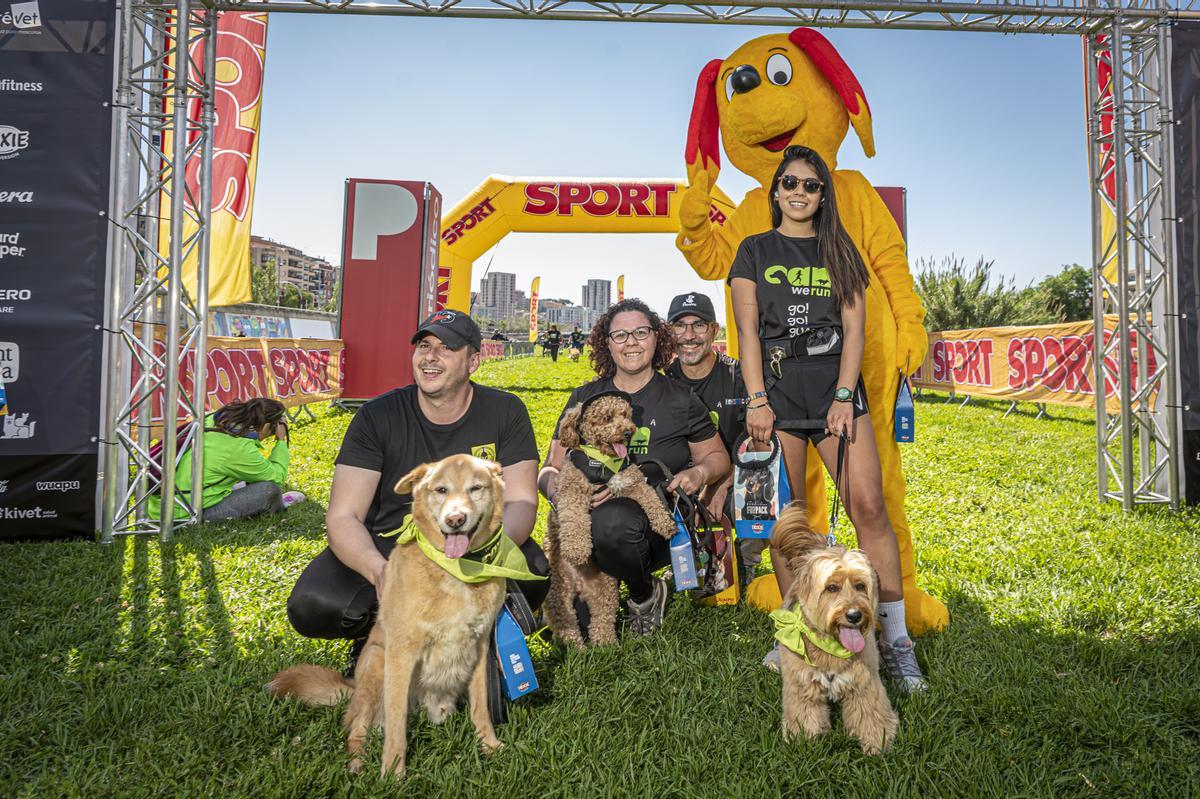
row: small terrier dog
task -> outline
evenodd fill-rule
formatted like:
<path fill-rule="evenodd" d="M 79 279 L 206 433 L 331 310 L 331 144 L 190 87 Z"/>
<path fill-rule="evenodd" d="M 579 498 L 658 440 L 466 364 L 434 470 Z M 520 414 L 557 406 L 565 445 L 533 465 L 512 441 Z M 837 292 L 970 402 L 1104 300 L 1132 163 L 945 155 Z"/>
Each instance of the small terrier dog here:
<path fill-rule="evenodd" d="M 811 531 L 803 506 L 791 503 L 781 513 L 772 532 L 772 546 L 789 565 L 795 577 L 779 611 L 772 613 L 781 643 L 782 725 L 785 740 L 801 732 L 810 739 L 831 730 L 829 701 L 840 702 L 845 730 L 859 740 L 863 753 L 876 755 L 890 748 L 898 728 L 898 718 L 881 683 L 875 629 L 877 606 L 877 576 L 862 550 L 847 551 L 842 545 L 829 546 L 824 536 Z"/>
<path fill-rule="evenodd" d="M 642 508 L 656 533 L 670 540 L 676 524 L 638 466 L 628 463 L 628 441 L 637 428 L 633 420 L 631 398 L 622 392 L 611 391 L 599 394 L 565 412 L 559 426 L 559 440 L 566 452 L 558 480 L 555 508 L 549 514 L 544 546 L 550 566 L 550 587 L 545 606 L 547 622 L 557 637 L 579 649 L 585 645 L 574 603 L 577 596 L 587 605 L 590 617 L 585 638 L 593 646 L 616 643 L 615 629 L 618 600 L 617 580 L 599 570 L 592 561 L 591 504 L 596 485 L 606 485 L 614 496 L 631 498 Z M 603 455 L 607 465 L 595 455 Z"/>

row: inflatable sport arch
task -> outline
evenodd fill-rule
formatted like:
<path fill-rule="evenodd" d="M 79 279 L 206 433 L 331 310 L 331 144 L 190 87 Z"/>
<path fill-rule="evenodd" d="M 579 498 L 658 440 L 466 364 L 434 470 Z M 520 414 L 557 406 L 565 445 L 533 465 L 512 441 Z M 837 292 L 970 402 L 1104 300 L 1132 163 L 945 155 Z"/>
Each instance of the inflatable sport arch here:
<path fill-rule="evenodd" d="M 442 307 L 469 308 L 472 267 L 475 260 L 511 232 L 570 233 L 678 233 L 678 206 L 687 184 L 685 180 L 629 178 L 515 178 L 493 174 L 442 217 L 439 268 L 441 281 L 449 280 Z M 722 225 L 736 205 L 715 186 L 709 215 L 714 224 Z"/>

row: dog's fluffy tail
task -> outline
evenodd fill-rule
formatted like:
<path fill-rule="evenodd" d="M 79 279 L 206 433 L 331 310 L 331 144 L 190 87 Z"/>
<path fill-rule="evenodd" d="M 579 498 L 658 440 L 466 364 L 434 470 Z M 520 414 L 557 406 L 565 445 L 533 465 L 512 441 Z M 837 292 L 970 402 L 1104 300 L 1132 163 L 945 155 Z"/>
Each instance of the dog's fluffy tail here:
<path fill-rule="evenodd" d="M 333 706 L 352 694 L 354 689 L 354 682 L 329 668 L 308 664 L 302 664 L 287 669 L 277 674 L 265 687 L 266 692 L 279 698 L 293 697 L 307 704 L 317 706 Z"/>
<path fill-rule="evenodd" d="M 798 567 L 794 563 L 811 550 L 825 546 L 826 538 L 813 531 L 809 525 L 806 512 L 803 506 L 794 503 L 786 506 L 780 514 L 772 530 L 771 544 L 780 555 L 795 571 Z"/>

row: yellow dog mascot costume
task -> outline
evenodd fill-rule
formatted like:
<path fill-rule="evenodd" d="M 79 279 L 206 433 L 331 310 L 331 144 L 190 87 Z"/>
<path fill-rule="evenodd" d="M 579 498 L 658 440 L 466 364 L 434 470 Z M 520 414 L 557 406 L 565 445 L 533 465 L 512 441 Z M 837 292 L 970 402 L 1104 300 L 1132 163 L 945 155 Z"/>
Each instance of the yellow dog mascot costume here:
<path fill-rule="evenodd" d="M 941 629 L 949 622 L 945 605 L 917 588 L 911 536 L 904 510 L 905 485 L 898 448 L 894 440 L 892 411 L 902 371 L 909 373 L 922 363 L 927 345 L 922 302 L 914 291 L 903 239 L 891 213 L 862 173 L 835 168 L 838 150 L 852 124 L 868 158 L 875 154 L 870 112 L 861 85 L 831 44 L 817 31 L 803 27 L 786 34 L 769 35 L 747 42 L 726 59 L 709 61 L 700 74 L 685 148 L 689 186 L 681 201 L 678 247 L 698 274 L 705 279 L 725 279 L 742 238 L 770 229 L 769 185 L 786 146 L 799 143 L 817 151 L 830 167 L 843 223 L 871 273 L 866 298 L 866 340 L 862 368 L 882 468 L 885 503 L 899 543 L 907 626 L 915 635 Z M 728 157 L 738 169 L 756 179 L 761 186 L 750 191 L 722 227 L 710 222 L 711 193 L 719 171 L 718 128 Z M 815 525 L 826 526 L 822 466 L 811 444 L 806 479 L 809 511 Z M 758 579 L 749 592 L 750 601 L 768 610 L 781 603 L 774 577 Z M 728 330 L 731 345 L 737 344 L 732 326 Z"/>

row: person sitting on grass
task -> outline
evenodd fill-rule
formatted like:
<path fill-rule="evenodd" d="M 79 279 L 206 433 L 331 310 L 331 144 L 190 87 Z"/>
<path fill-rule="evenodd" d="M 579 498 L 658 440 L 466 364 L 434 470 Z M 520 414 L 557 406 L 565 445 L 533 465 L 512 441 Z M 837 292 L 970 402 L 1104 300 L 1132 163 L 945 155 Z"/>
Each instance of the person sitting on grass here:
<path fill-rule="evenodd" d="M 247 401 L 230 403 L 209 416 L 204 434 L 203 485 L 201 493 L 202 520 L 206 522 L 238 519 L 282 511 L 291 505 L 304 500 L 304 495 L 295 491 L 284 493 L 282 487 L 287 477 L 289 461 L 289 442 L 285 408 L 277 399 L 255 398 Z M 184 452 L 175 473 L 176 492 L 186 501 L 192 502 L 192 452 L 190 448 Z M 153 519 L 161 518 L 161 496 L 155 493 L 148 501 L 148 512 Z M 175 519 L 187 518 L 185 509 L 176 503 Z"/>
<path fill-rule="evenodd" d="M 639 428 L 629 443 L 629 453 L 652 483 L 661 482 L 662 474 L 642 458 L 657 459 L 675 475 L 666 486 L 668 494 L 678 487 L 690 495 L 697 495 L 704 486 L 723 479 L 731 463 L 706 407 L 690 388 L 664 376 L 659 370 L 671 359 L 674 345 L 670 328 L 641 299 L 629 298 L 614 305 L 596 322 L 589 339 L 591 360 L 598 378 L 573 390 L 563 411 L 604 391 L 622 391 L 632 396 L 635 423 Z M 669 543 L 651 530 L 649 519 L 633 499 L 613 497 L 607 486 L 600 485 L 592 502 L 593 560 L 600 570 L 626 583 L 629 591 L 628 629 L 636 635 L 651 635 L 661 627 L 667 599 L 667 583 L 651 573 L 669 564 Z M 557 425 L 539 481 L 539 489 L 553 504 L 564 456 Z M 589 618 L 580 618 L 581 627 L 587 629 Z"/>

